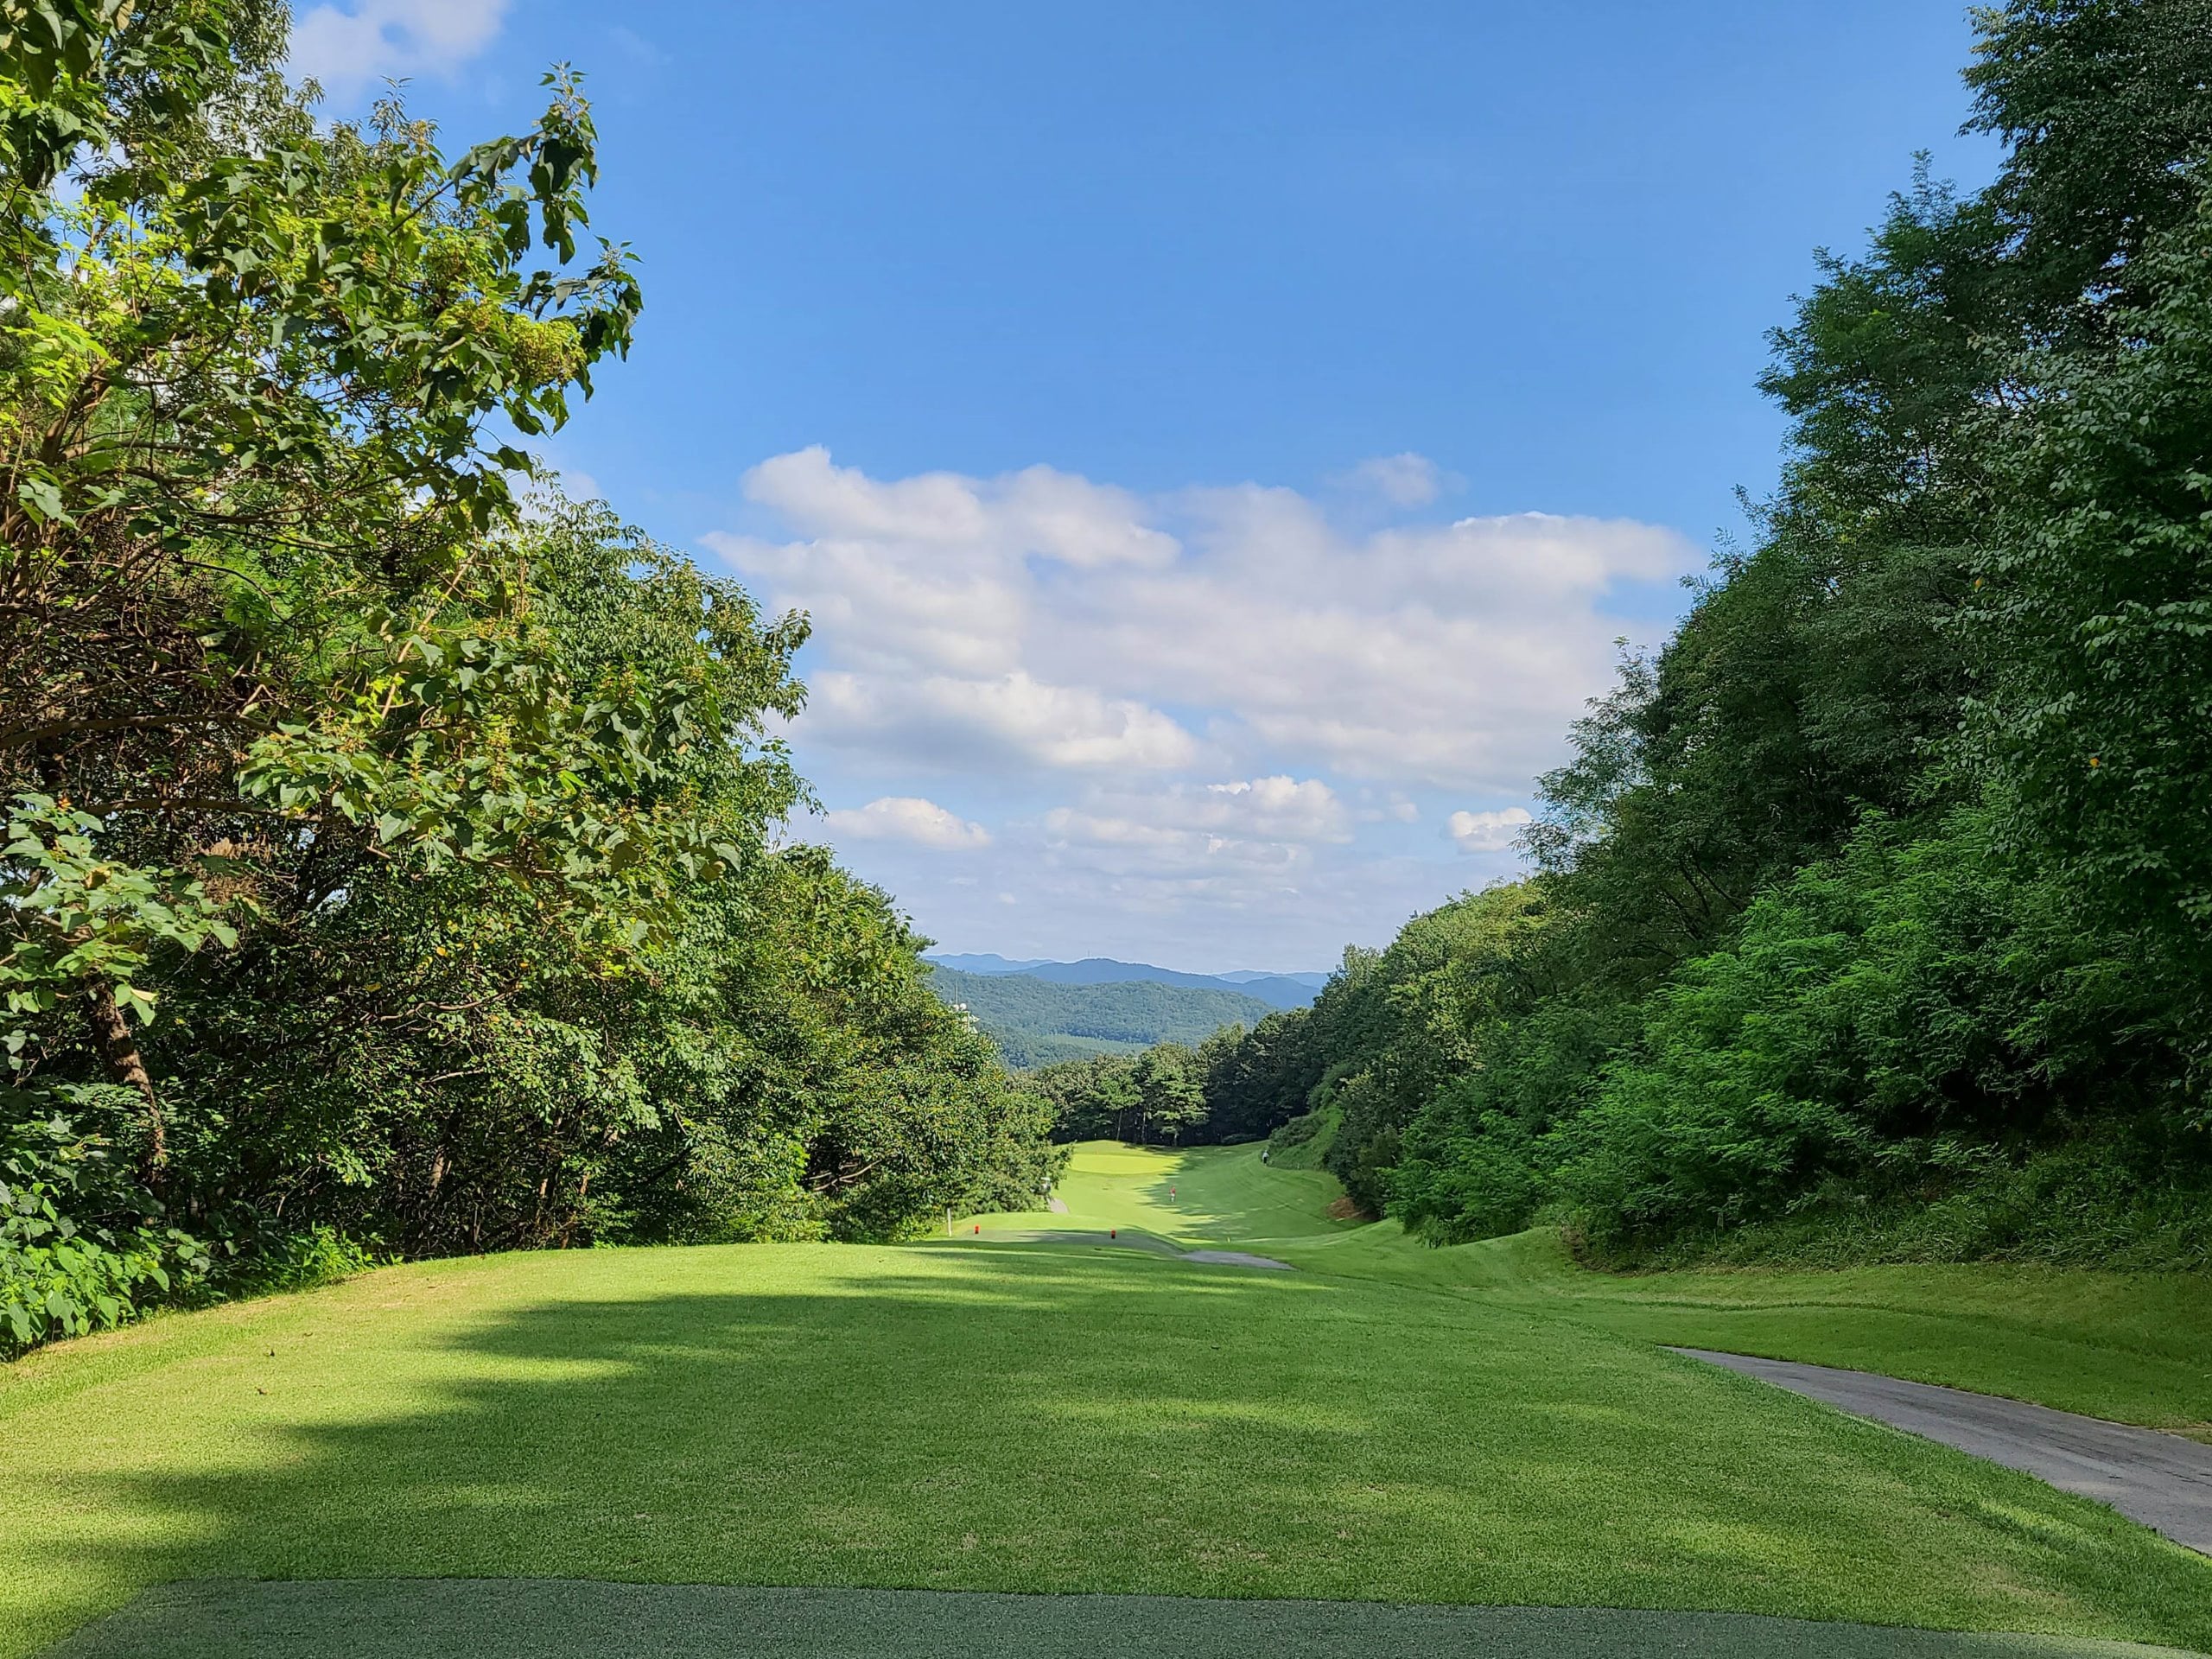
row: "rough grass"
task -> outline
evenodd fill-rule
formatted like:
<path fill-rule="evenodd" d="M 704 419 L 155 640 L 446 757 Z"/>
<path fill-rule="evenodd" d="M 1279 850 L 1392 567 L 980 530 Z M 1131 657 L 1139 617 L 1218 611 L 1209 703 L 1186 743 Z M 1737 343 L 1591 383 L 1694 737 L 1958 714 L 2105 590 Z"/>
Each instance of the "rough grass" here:
<path fill-rule="evenodd" d="M 2007 1264 L 1910 1265 L 1807 1270 L 1712 1269 L 1612 1277 L 1580 1269 L 1567 1261 L 1555 1235 L 1546 1232 L 1470 1248 L 1490 1294 L 1508 1300 L 1539 1299 L 1610 1330 L 1657 1341 L 1840 1365 L 2005 1395 L 2212 1440 L 2212 1275 L 2179 1273 L 2114 1273 Z"/>
<path fill-rule="evenodd" d="M 1265 1171 L 1249 1148 L 1206 1154 L 1088 1154 L 1066 1190 L 1071 1215 L 995 1219 L 989 1227 L 1140 1225 L 1177 1244 L 1237 1244 L 1306 1263 L 1297 1275 L 1196 1266 L 1144 1249 L 996 1243 L 988 1233 L 901 1249 L 801 1245 L 525 1255 L 391 1268 L 325 1290 L 174 1318 L 35 1354 L 0 1376 L 0 1656 L 26 1653 L 149 1585 L 184 1578 L 515 1577 L 1720 1610 L 1966 1630 L 2035 1630 L 2212 1648 L 2212 1565 L 2080 1498 L 1605 1330 L 1580 1303 L 1521 1279 L 1486 1293 L 1386 1230 L 1316 1222 L 1329 1190 L 1310 1173 Z"/>
<path fill-rule="evenodd" d="M 1220 1217 L 1247 1204 L 1267 1252 L 1323 1274 L 1432 1288 L 1567 1318 L 1642 1340 L 1843 1366 L 2013 1397 L 2212 1440 L 2212 1274 L 2175 1272 L 2104 1272 L 2020 1263 L 1867 1266 L 1830 1269 L 1729 1268 L 1621 1274 L 1590 1271 L 1571 1262 L 1553 1229 L 1440 1249 L 1411 1241 L 1395 1223 L 1343 1226 L 1324 1218 L 1338 1185 L 1323 1173 L 1263 1169 L 1249 1148 L 1199 1148 L 1177 1153 L 1115 1148 L 1111 1198 L 1097 1174 L 1099 1154 L 1086 1147 L 1063 1191 L 1069 1201 L 1168 1235 L 1192 1224 L 1220 1231 Z M 1285 1202 L 1262 1204 L 1255 1185 L 1285 1193 Z"/>

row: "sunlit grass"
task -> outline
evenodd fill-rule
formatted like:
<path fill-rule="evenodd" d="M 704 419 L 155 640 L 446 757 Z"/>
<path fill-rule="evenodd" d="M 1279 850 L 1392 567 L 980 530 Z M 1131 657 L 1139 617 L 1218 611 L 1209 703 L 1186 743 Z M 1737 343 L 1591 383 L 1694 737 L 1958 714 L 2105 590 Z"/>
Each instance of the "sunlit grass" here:
<path fill-rule="evenodd" d="M 1109 1214 L 1122 1225 L 1191 1243 L 1236 1239 L 1319 1274 L 1389 1281 L 1539 1310 L 1655 1343 L 1706 1347 L 1861 1369 L 2000 1395 L 2212 1440 L 2212 1275 L 2106 1273 L 2018 1264 L 1903 1265 L 1821 1270 L 1735 1268 L 1618 1274 L 1587 1271 L 1569 1262 L 1554 1229 L 1438 1250 L 1408 1239 L 1396 1223 L 1332 1224 L 1325 1212 L 1340 1190 L 1325 1173 L 1262 1166 L 1256 1148 L 1135 1149 L 1094 1143 L 1081 1147 L 1064 1190 L 1075 1216 L 980 1218 L 986 1240 L 996 1227 L 1096 1226 Z"/>
<path fill-rule="evenodd" d="M 0 1372 L 0 1655 L 22 1654 L 151 1583 L 190 1577 L 499 1576 L 1737 1610 L 1955 1628 L 2032 1630 L 2212 1646 L 2212 1566 L 2078 1498 L 1598 1328 L 1570 1300 L 1520 1276 L 1484 1292 L 1432 1274 L 1446 1262 L 1370 1228 L 1331 1228 L 1315 1176 L 1288 1183 L 1244 1152 L 1087 1156 L 1066 1186 L 1070 1215 L 1006 1218 L 1004 1227 L 1141 1225 L 1181 1243 L 1250 1243 L 1306 1267 L 1294 1274 L 1193 1266 L 1143 1249 L 952 1240 L 900 1249 L 771 1246 L 514 1255 L 391 1268 L 325 1291 L 176 1318 L 57 1348 Z"/>

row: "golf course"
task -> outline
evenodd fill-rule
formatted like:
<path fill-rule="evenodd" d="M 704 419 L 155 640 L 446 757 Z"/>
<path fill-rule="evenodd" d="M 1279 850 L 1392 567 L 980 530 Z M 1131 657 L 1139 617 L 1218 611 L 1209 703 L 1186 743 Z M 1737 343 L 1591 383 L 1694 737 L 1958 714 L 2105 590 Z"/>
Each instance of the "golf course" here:
<path fill-rule="evenodd" d="M 1395 1224 L 1331 1220 L 1332 1177 L 1265 1165 L 1256 1146 L 1166 1151 L 1093 1142 L 1077 1147 L 1054 1211 L 957 1219 L 948 1236 L 904 1245 L 773 1244 L 527 1253 L 391 1266 L 315 1290 L 169 1316 L 36 1351 L 0 1373 L 0 1656 L 385 1652 L 599 1652 L 613 1627 L 658 1650 L 817 1652 L 1376 1650 L 1553 1654 L 1649 1651 L 2087 1654 L 2116 1643 L 2212 1649 L 2212 1561 L 2041 1482 L 1666 1351 L 1685 1344 L 1888 1371 L 2193 1433 L 2212 1434 L 2212 1302 L 2199 1279 L 1974 1268 L 1610 1276 L 1576 1268 L 1544 1233 L 1438 1251 L 1408 1242 Z M 1181 1259 L 1224 1249 L 1268 1257 L 1292 1271 Z"/>
<path fill-rule="evenodd" d="M 2212 0 L 2016 0 L 1837 6 L 603 5 L 556 0 L 0 0 L 0 1659 L 2212 1659 Z"/>

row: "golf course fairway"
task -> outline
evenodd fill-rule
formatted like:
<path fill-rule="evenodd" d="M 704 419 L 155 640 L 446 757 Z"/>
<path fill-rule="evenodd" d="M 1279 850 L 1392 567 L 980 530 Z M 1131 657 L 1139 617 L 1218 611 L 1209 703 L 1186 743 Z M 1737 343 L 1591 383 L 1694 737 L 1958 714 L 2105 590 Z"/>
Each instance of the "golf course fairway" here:
<path fill-rule="evenodd" d="M 960 1618 L 1006 1620 L 1012 1597 L 1073 1592 L 1135 1597 L 1196 1654 L 1215 1614 L 1159 1597 L 1479 1605 L 1537 1622 L 1495 1652 L 1607 1652 L 1604 1614 L 1545 1620 L 1530 1609 L 1662 1610 L 2048 1636 L 2064 1642 L 1821 1648 L 1820 1652 L 2089 1653 L 2097 1639 L 2212 1649 L 2212 1561 L 2038 1482 L 1663 1351 L 1666 1340 L 1879 1367 L 1884 1346 L 1932 1381 L 1980 1363 L 2000 1392 L 2201 1431 L 2209 1410 L 2203 1294 L 2190 1284 L 1958 1269 L 1614 1280 L 1580 1273 L 1533 1238 L 1427 1252 L 1387 1227 L 1330 1222 L 1326 1176 L 1263 1166 L 1255 1147 L 1166 1153 L 1087 1146 L 1060 1190 L 1066 1213 L 968 1218 L 949 1237 L 906 1246 L 761 1245 L 539 1253 L 408 1264 L 310 1293 L 226 1306 L 52 1347 L 0 1371 L 0 1656 L 30 1655 L 156 1586 L 187 1580 L 292 1580 L 299 1652 L 348 1652 L 341 1580 L 531 1580 L 537 1586 L 385 1586 L 377 1595 L 477 1599 L 518 1653 L 591 1652 L 576 1619 L 601 1580 L 694 1589 L 620 1592 L 684 1627 L 716 1585 L 1001 1593 L 896 1604 L 939 1635 L 880 1651 L 955 1652 Z M 138 1603 L 100 1653 L 213 1653 L 204 1593 L 187 1585 Z M 1246 1249 L 1300 1269 L 1276 1273 L 1179 1260 L 1194 1248 Z M 569 1636 L 529 1637 L 533 1617 Z"/>

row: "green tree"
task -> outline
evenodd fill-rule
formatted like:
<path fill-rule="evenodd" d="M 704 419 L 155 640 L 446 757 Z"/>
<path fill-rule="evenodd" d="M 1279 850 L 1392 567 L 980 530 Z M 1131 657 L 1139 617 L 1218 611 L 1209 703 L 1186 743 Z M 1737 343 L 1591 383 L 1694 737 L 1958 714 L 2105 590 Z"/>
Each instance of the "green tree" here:
<path fill-rule="evenodd" d="M 2205 847 L 2208 460 L 2212 446 L 2205 167 L 2212 164 L 2212 13 L 2204 0 L 2019 0 L 1976 14 L 1973 124 L 2005 147 L 1996 181 L 1963 198 L 1917 172 L 1858 257 L 1823 255 L 1761 383 L 1791 423 L 1780 488 L 1755 509 L 1752 543 L 1724 550 L 1663 648 L 1625 661 L 1618 685 L 1573 728 L 1572 760 L 1541 781 L 1544 810 L 1529 836 L 1542 925 L 1486 939 L 1460 902 L 1415 920 L 1377 960 L 1338 976 L 1308 1014 L 1260 1032 L 1211 1068 L 1224 1103 L 1302 1098 L 1334 1169 L 1354 1197 L 1441 1241 L 1510 1230 L 1563 1206 L 1606 1249 L 1719 1248 L 1730 1229 L 1859 1224 L 1880 1205 L 1982 1215 L 1912 1249 L 2026 1249 L 2025 1210 L 2056 1206 L 2050 1228 L 2187 1257 L 2202 1247 L 2152 1217 L 2160 1192 L 2188 1211 L 2212 1158 L 2201 1129 L 2212 869 Z M 2036 1184 L 2063 1162 L 2081 1178 L 2063 1192 Z M 1470 963 L 1497 989 L 1468 999 Z"/>
<path fill-rule="evenodd" d="M 2108 316 L 2113 345 L 2075 345 L 2027 361 L 2040 396 L 1993 424 L 2007 502 L 1977 575 L 1978 602 L 1965 620 L 1984 663 L 1984 686 L 1972 706 L 1971 743 L 2002 804 L 2008 849 L 2017 856 L 2054 859 L 2097 913 L 2115 925 L 2147 930 L 2170 976 L 2198 1008 L 2212 946 L 2212 199 L 2201 194 L 2191 218 L 2145 240 L 2130 264 L 2130 302 Z"/>
<path fill-rule="evenodd" d="M 1176 1145 L 1203 1126 L 1207 1113 L 1201 1072 L 1196 1052 L 1181 1044 L 1166 1043 L 1152 1046 L 1138 1058 L 1130 1075 L 1138 1102 L 1136 1136 L 1141 1145 L 1160 1141 Z"/>
<path fill-rule="evenodd" d="M 619 250 L 569 271 L 594 166 L 589 109 L 563 78 L 539 127 L 446 162 L 426 128 L 387 107 L 373 131 L 317 132 L 297 105 L 251 93 L 281 43 L 264 8 L 169 3 L 137 9 L 79 3 L 10 10 L 0 70 L 12 113 L 0 133 L 8 313 L 0 327 L 0 554 L 7 625 L 0 641 L 0 790 L 18 792 L 8 866 L 10 998 L 19 1016 L 79 1003 L 111 1074 L 143 1096 L 152 1176 L 163 1166 L 159 1106 L 122 1009 L 153 1010 L 131 974 L 180 928 L 213 895 L 251 906 L 240 862 L 296 865 L 341 843 L 502 869 L 620 931 L 657 895 L 632 892 L 630 847 L 688 830 L 677 818 L 606 818 L 579 810 L 567 778 L 649 771 L 683 723 L 658 686 L 642 685 L 626 708 L 582 701 L 550 676 L 525 615 L 512 558 L 511 478 L 528 459 L 485 435 L 493 414 L 527 435 L 558 425 L 595 359 L 626 347 L 639 293 Z M 91 888 L 126 876 L 149 902 L 103 906 Z M 69 835 L 99 843 L 89 861 L 65 851 Z M 17 1029 L 15 1057 L 51 1039 Z M 55 188 L 73 161 L 78 189 Z"/>
<path fill-rule="evenodd" d="M 771 832 L 805 793 L 765 721 L 798 712 L 803 618 L 763 619 L 747 597 L 589 508 L 528 493 L 536 467 L 512 442 L 557 429 L 598 365 L 626 351 L 641 299 L 623 248 L 579 249 L 596 167 L 594 123 L 575 76 L 556 70 L 537 125 L 448 157 L 431 129 L 387 102 L 367 125 L 322 127 L 280 81 L 285 15 L 264 0 L 0 0 L 0 791 L 13 798 L 0 863 L 0 967 L 10 1083 L 0 1094 L 0 1344 L 118 1317 L 176 1275 L 251 1280 L 344 1236 L 407 1253 L 642 1237 L 888 1236 L 938 1208 L 1032 1198 L 1053 1170 L 1046 1103 L 1012 1085 L 987 1043 L 929 993 L 917 940 L 883 895 Z"/>

